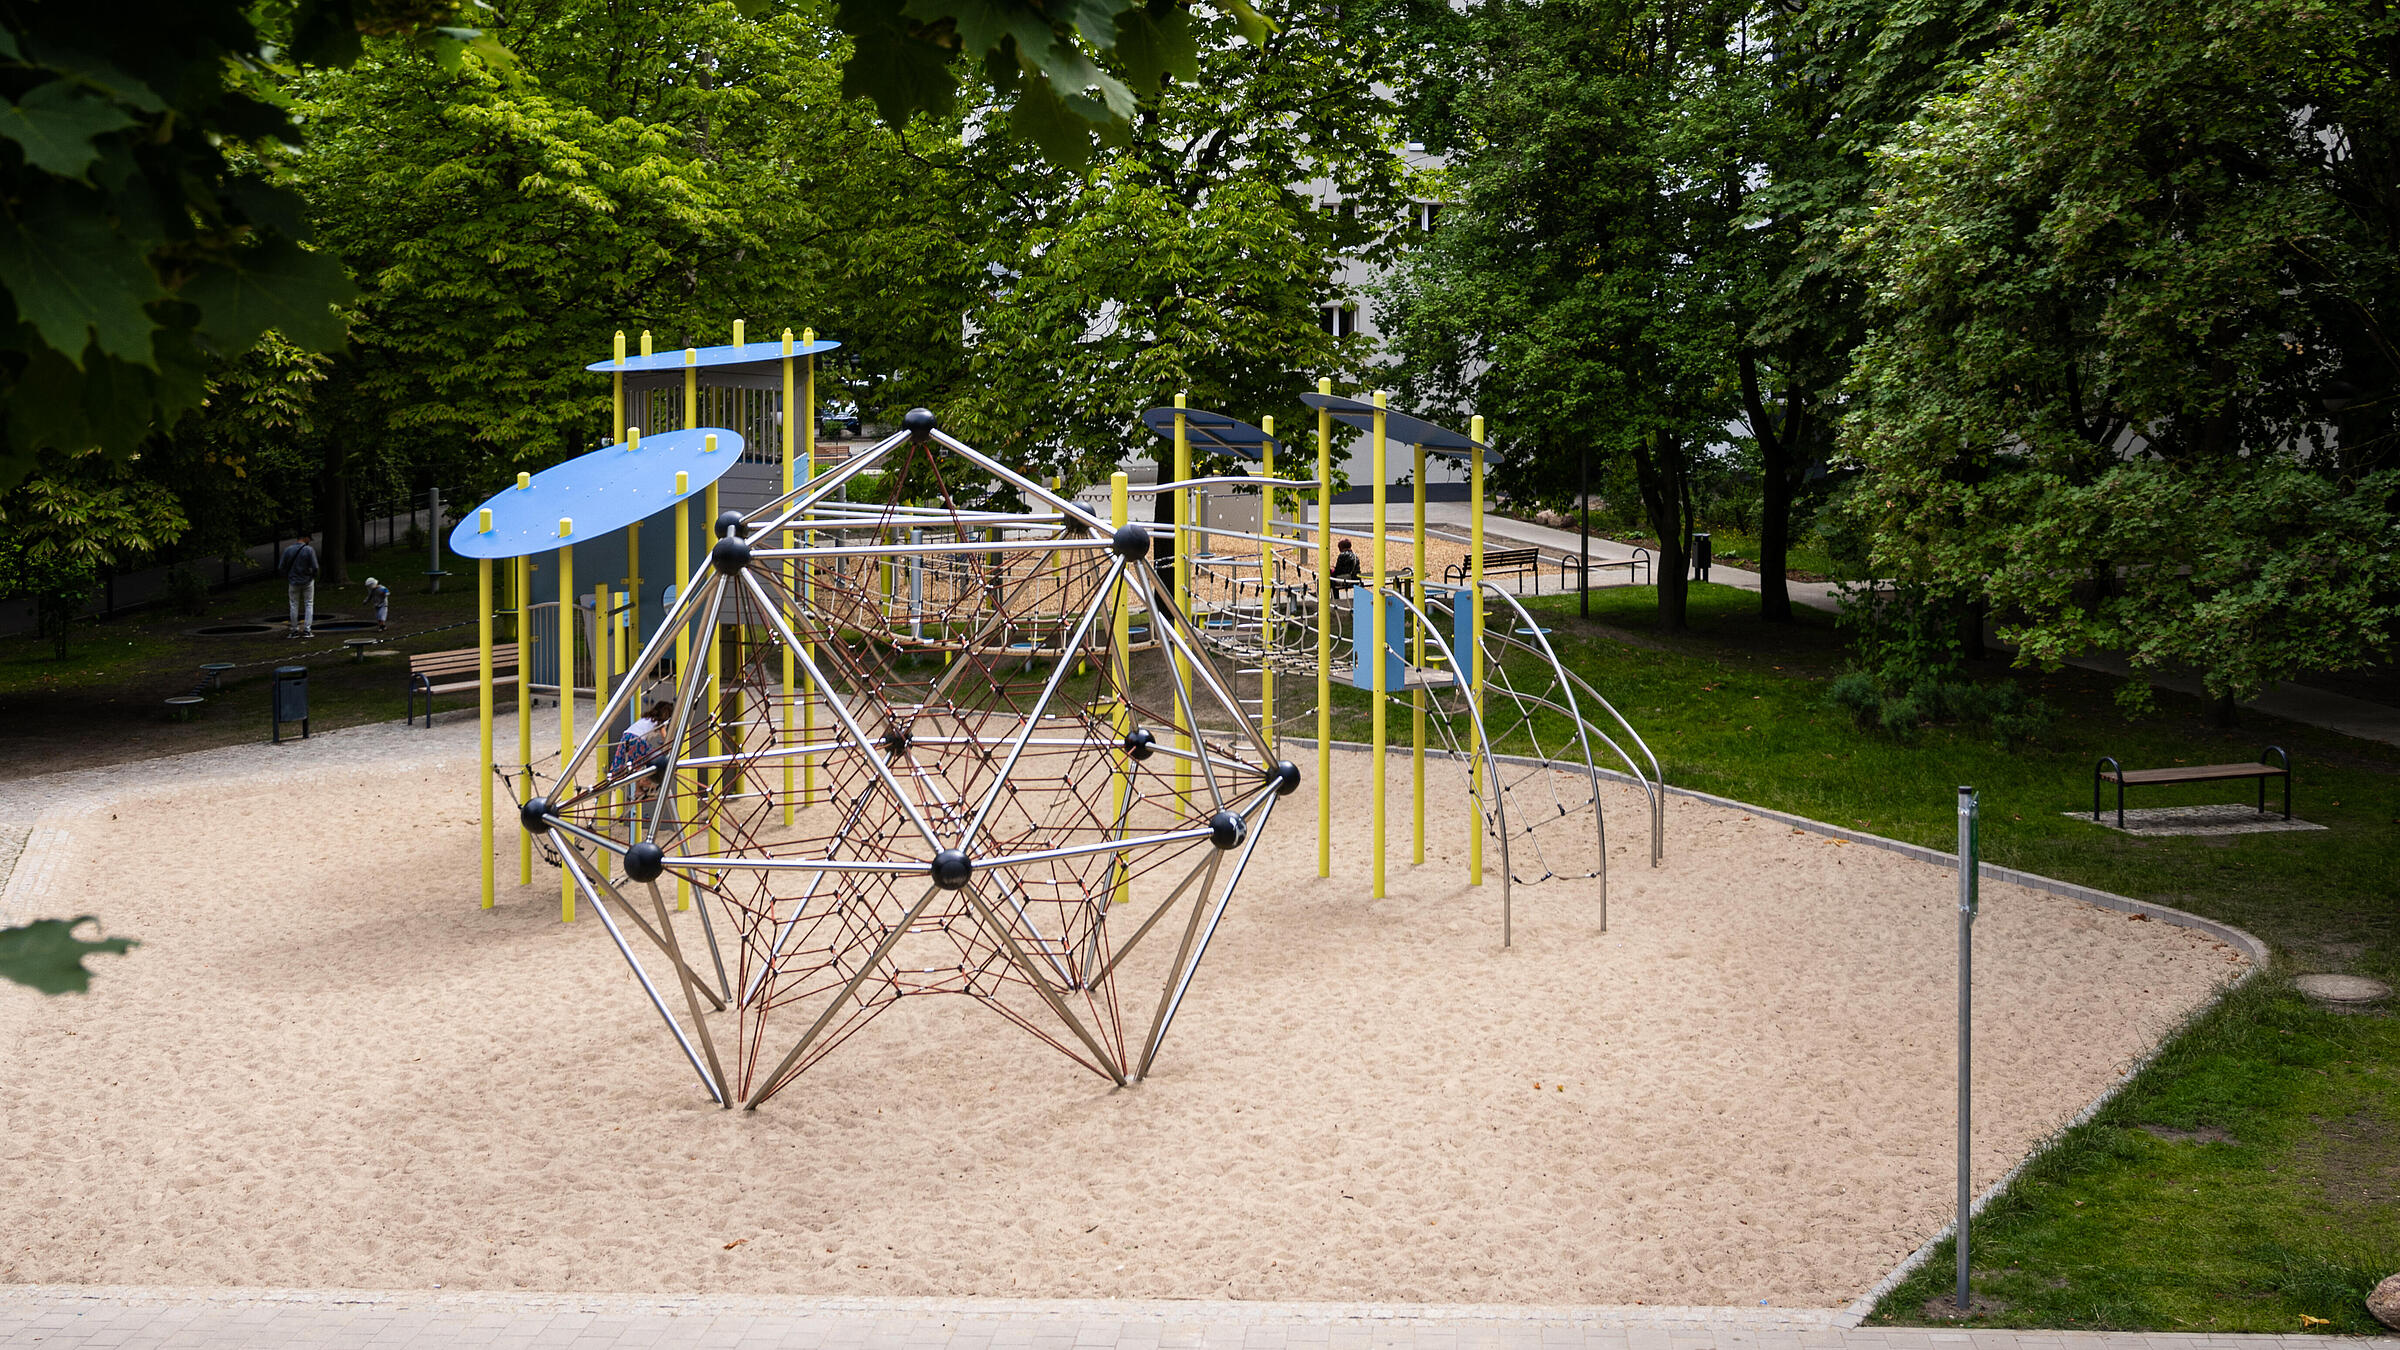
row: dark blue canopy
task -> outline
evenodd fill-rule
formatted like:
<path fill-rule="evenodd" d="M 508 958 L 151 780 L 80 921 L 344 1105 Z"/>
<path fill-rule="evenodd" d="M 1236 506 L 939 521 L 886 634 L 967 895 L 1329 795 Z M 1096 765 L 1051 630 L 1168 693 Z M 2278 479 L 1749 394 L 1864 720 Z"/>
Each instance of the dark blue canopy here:
<path fill-rule="evenodd" d="M 1432 453 L 1463 459 L 1472 451 L 1481 449 L 1484 463 L 1499 463 L 1499 455 L 1462 434 L 1399 411 L 1387 409 L 1383 412 L 1387 439 L 1404 444 L 1420 446 Z M 1301 396 L 1307 406 L 1328 410 L 1335 420 L 1359 430 L 1372 431 L 1377 410 L 1372 402 L 1335 395 L 1307 393 Z"/>
<path fill-rule="evenodd" d="M 1263 461 L 1263 446 L 1272 439 L 1279 454 L 1284 447 L 1281 438 L 1271 438 L 1260 428 L 1224 414 L 1202 409 L 1184 409 L 1186 436 L 1190 443 L 1203 449 L 1236 455 L 1254 461 Z M 1177 410 L 1171 407 L 1149 409 L 1141 415 L 1144 424 L 1162 439 L 1172 439 Z"/>

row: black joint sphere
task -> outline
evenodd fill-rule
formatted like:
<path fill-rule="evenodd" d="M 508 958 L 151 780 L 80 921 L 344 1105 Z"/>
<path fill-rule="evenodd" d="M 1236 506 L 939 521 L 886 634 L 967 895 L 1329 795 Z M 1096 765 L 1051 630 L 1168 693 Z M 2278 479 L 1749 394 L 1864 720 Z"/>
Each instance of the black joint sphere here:
<path fill-rule="evenodd" d="M 1147 760 L 1152 753 L 1156 738 L 1148 730 L 1136 729 L 1127 734 L 1122 743 L 1124 749 L 1130 757 L 1137 761 Z"/>
<path fill-rule="evenodd" d="M 752 548 L 747 541 L 737 536 L 728 536 L 719 540 L 712 548 L 710 554 L 711 564 L 722 574 L 731 576 L 746 569 L 751 564 Z"/>
<path fill-rule="evenodd" d="M 1290 761 L 1279 761 L 1275 771 L 1276 791 L 1278 796 L 1286 796 L 1296 790 L 1301 780 L 1301 772 L 1298 766 Z"/>
<path fill-rule="evenodd" d="M 913 439 L 921 442 L 929 439 L 931 433 L 938 425 L 938 418 L 929 408 L 917 407 L 904 414 L 902 425 Z"/>
<path fill-rule="evenodd" d="M 547 818 L 551 804 L 543 797 L 534 797 L 523 803 L 520 809 L 520 818 L 523 828 L 530 833 L 539 834 L 550 831 L 551 825 Z"/>
<path fill-rule="evenodd" d="M 663 871 L 664 850 L 654 842 L 642 841 L 631 845 L 624 856 L 623 864 L 626 876 L 635 882 L 648 883 L 656 880 Z"/>
<path fill-rule="evenodd" d="M 746 535 L 744 514 L 736 510 L 729 509 L 720 513 L 715 522 L 715 533 L 718 538 L 735 537 L 742 537 Z"/>
<path fill-rule="evenodd" d="M 1138 524 L 1129 523 L 1116 529 L 1111 536 L 1111 551 L 1121 558 L 1134 559 L 1147 556 L 1151 546 L 1150 534 L 1147 528 Z"/>
<path fill-rule="evenodd" d="M 890 752 L 896 754 L 904 752 L 911 748 L 914 739 L 907 729 L 895 727 L 887 731 L 881 739 L 882 745 Z"/>
<path fill-rule="evenodd" d="M 1240 815 L 1229 811 L 1220 811 L 1210 818 L 1211 841 L 1219 850 L 1229 850 L 1241 843 L 1246 834 L 1246 823 Z"/>
<path fill-rule="evenodd" d="M 968 882 L 973 872 L 973 863 L 965 852 L 955 849 L 943 849 L 936 853 L 929 870 L 931 878 L 938 887 L 950 890 L 962 889 Z"/>

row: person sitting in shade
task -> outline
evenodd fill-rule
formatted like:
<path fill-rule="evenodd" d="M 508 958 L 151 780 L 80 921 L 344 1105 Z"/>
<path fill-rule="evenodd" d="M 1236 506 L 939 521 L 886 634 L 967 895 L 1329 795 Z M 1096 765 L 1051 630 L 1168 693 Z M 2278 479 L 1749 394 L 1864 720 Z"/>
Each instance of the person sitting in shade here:
<path fill-rule="evenodd" d="M 1337 552 L 1331 572 L 1331 577 L 1339 590 L 1346 591 L 1357 584 L 1361 578 L 1360 562 L 1348 538 L 1337 541 Z"/>

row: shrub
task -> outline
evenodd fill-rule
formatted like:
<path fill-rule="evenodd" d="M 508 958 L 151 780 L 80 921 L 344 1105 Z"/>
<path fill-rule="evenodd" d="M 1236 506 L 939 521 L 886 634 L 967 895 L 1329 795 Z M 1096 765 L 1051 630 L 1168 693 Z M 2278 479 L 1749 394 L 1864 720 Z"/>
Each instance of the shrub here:
<path fill-rule="evenodd" d="M 185 564 L 179 564 L 168 569 L 164 577 L 166 597 L 171 607 L 178 613 L 195 616 L 204 613 L 207 607 L 209 591 L 206 583 L 196 570 Z"/>

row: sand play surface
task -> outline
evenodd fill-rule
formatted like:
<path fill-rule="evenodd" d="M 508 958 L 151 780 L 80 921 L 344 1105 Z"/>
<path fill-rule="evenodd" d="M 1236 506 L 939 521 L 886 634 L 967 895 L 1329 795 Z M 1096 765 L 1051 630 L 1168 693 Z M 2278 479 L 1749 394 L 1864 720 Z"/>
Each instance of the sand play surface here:
<path fill-rule="evenodd" d="M 470 724 L 426 732 L 413 758 L 312 769 L 308 748 L 285 751 L 278 771 L 141 790 L 54 821 L 71 832 L 36 896 L 42 914 L 98 913 L 145 944 L 77 999 L 0 987 L 0 1282 L 1513 1302 L 1841 1305 L 1944 1224 L 1950 1199 L 1953 873 L 1684 799 L 1670 803 L 1666 866 L 1653 872 L 1630 791 L 1611 797 L 1617 875 L 1609 934 L 1595 931 L 1588 893 L 1558 885 L 1518 889 L 1516 947 L 1500 949 L 1497 893 L 1464 888 L 1460 820 L 1437 820 L 1430 863 L 1412 870 L 1397 809 L 1391 898 L 1365 899 L 1364 757 L 1337 756 L 1336 880 L 1314 877 L 1314 785 L 1285 800 L 1152 1079 L 1120 1092 L 964 1000 L 917 999 L 888 1013 L 757 1114 L 712 1108 L 596 922 L 558 925 L 553 874 L 477 909 Z M 2201 934 L 2007 886 L 1986 885 L 1978 939 L 1978 1185 L 1986 1185 L 2243 967 L 2232 950 Z"/>

